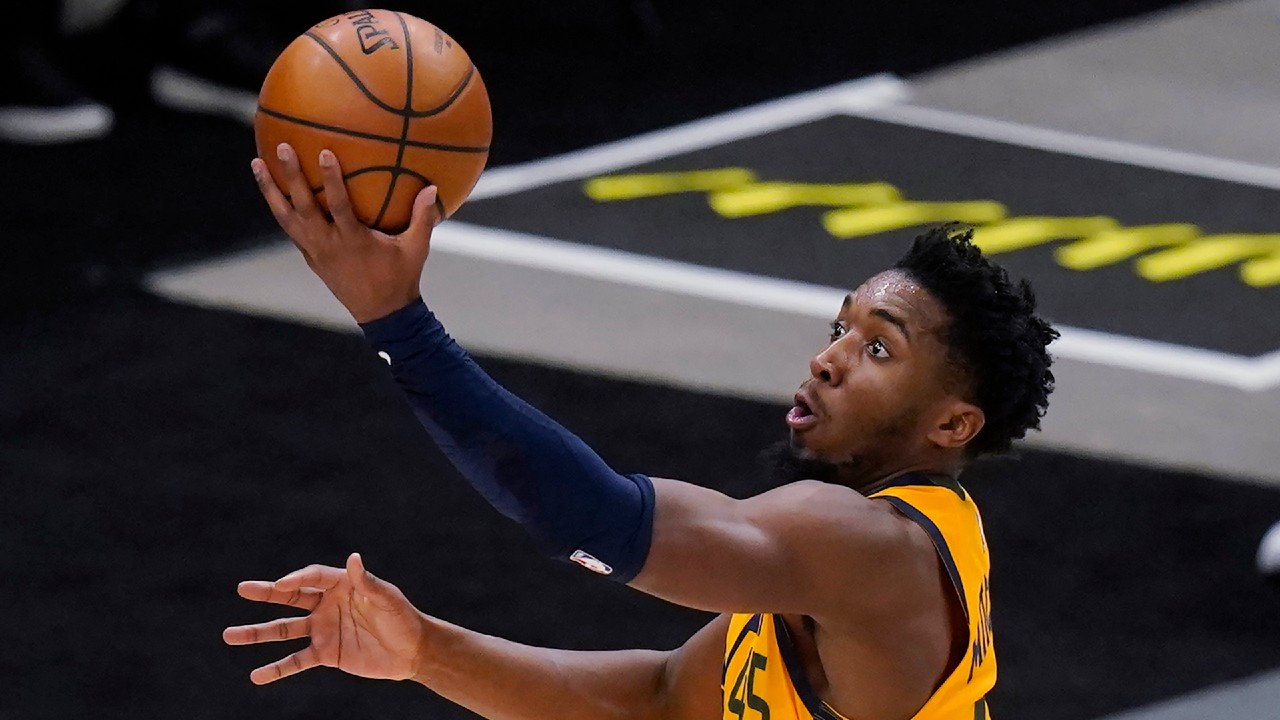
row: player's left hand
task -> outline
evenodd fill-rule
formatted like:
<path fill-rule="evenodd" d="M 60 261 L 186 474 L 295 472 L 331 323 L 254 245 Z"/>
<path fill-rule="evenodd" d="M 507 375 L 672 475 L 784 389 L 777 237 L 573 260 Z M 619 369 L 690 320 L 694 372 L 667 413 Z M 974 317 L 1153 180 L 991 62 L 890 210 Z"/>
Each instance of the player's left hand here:
<path fill-rule="evenodd" d="M 396 586 L 373 576 L 364 567 L 359 554 L 351 554 L 344 568 L 315 565 L 293 572 L 274 582 L 250 581 L 239 583 L 238 593 L 246 599 L 289 606 L 309 611 L 308 615 L 228 628 L 223 633 L 224 641 L 233 646 L 309 638 L 308 647 L 255 670 L 249 675 L 254 684 L 265 684 L 319 666 L 334 667 L 351 674 L 367 678 L 400 680 L 414 677 L 424 653 L 426 616 L 416 609 Z"/>
<path fill-rule="evenodd" d="M 301 169 L 294 149 L 286 143 L 276 148 L 283 174 L 282 185 L 288 197 L 276 183 L 262 160 L 256 157 L 251 164 L 256 181 L 276 220 L 303 254 L 309 266 L 358 322 L 368 322 L 392 313 L 419 297 L 422 269 L 428 255 L 432 230 L 440 218 L 435 202 L 437 190 L 433 185 L 423 189 L 415 199 L 409 227 L 400 235 L 390 235 L 365 226 L 355 217 L 337 158 L 330 150 L 321 151 L 319 161 L 329 218 L 317 201 Z"/>

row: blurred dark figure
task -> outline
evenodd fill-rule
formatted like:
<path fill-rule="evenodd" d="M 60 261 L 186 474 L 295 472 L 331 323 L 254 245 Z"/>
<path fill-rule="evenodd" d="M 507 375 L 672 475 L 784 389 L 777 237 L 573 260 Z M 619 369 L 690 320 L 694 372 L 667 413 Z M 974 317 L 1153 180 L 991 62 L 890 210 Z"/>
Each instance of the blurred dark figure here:
<path fill-rule="evenodd" d="M 159 29 L 158 57 L 150 76 L 150 94 L 159 105 L 175 110 L 222 115 L 251 124 L 256 105 L 258 90 L 274 59 L 287 44 L 313 24 L 333 15 L 360 7 L 363 3 L 352 0 L 289 1 L 264 3 L 247 0 L 221 0 L 194 5 L 167 0 L 131 0 L 138 7 L 141 23 Z"/>
<path fill-rule="evenodd" d="M 102 137 L 109 133 L 114 123 L 114 115 L 108 107 L 90 98 L 67 74 L 58 58 L 57 50 L 63 38 L 61 3 L 32 3 L 24 9 L 24 31 L 0 45 L 0 71 L 8 71 L 0 85 L 0 139 L 12 142 L 35 144 L 61 143 Z M 109 16 L 120 3 L 109 0 L 97 0 L 99 10 Z M 77 20 L 89 20 L 87 16 L 78 16 Z"/>
<path fill-rule="evenodd" d="M 279 51 L 308 25 L 358 5 L 351 0 L 291 1 L 266 4 L 239 0 L 217 0 L 195 4 L 157 0 L 63 0 L 30 6 L 21 38 L 0 44 L 0 68 L 11 72 L 0 85 L 0 141 L 29 144 L 52 144 L 94 139 L 109 135 L 116 117 L 104 95 L 115 101 L 142 99 L 118 88 L 141 82 L 146 84 L 145 98 L 164 108 L 229 117 L 247 123 L 252 121 L 259 85 Z M 97 43 L 98 54 L 85 63 L 91 66 L 85 74 L 100 81 L 87 91 L 71 69 L 76 39 L 95 35 L 111 35 Z"/>

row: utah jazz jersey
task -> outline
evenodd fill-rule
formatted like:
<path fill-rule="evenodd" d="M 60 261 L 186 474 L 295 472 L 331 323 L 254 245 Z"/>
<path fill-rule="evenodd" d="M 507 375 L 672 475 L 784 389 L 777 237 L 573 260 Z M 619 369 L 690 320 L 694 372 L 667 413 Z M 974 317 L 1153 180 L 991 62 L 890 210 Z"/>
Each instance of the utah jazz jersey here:
<path fill-rule="evenodd" d="M 920 475 L 903 479 L 912 483 L 889 488 L 870 496 L 884 499 L 928 533 L 960 598 L 968 625 L 965 654 L 912 720 L 989 720 L 985 697 L 996 681 L 996 668 L 990 620 L 989 558 L 978 508 L 960 485 L 948 479 L 938 479 L 936 484 Z M 736 614 L 731 617 L 722 674 L 723 720 L 846 720 L 836 710 L 821 700 L 810 686 L 789 632 L 779 616 L 764 614 Z M 825 658 L 826 663 L 839 662 L 838 658 Z"/>

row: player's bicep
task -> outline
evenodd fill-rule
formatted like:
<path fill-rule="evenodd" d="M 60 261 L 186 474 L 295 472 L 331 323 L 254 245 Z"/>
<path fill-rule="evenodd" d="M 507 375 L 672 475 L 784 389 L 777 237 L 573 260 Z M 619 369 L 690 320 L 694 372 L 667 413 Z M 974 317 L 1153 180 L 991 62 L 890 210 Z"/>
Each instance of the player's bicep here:
<path fill-rule="evenodd" d="M 816 482 L 795 483 L 746 500 L 737 500 L 714 491 L 673 480 L 654 479 L 656 502 L 652 543 L 643 571 L 630 583 L 635 588 L 682 605 L 719 612 L 780 612 L 824 616 L 837 605 L 847 612 L 862 602 L 874 602 L 882 583 L 862 583 L 873 578 L 891 582 L 897 555 L 906 545 L 906 530 L 892 512 L 848 489 Z M 859 587 L 857 594 L 848 592 L 849 587 Z"/>

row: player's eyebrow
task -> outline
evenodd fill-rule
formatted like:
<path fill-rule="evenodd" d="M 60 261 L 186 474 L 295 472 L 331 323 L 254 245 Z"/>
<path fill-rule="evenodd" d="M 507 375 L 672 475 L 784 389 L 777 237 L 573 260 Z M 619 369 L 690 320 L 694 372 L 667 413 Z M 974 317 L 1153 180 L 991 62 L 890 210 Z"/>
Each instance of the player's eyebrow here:
<path fill-rule="evenodd" d="M 875 308 L 870 311 L 871 315 L 882 319 L 896 326 L 906 339 L 910 341 L 910 335 L 905 320 L 897 316 L 882 308 Z"/>
<path fill-rule="evenodd" d="M 852 303 L 852 293 L 845 295 L 842 304 L 841 311 L 847 310 Z"/>

